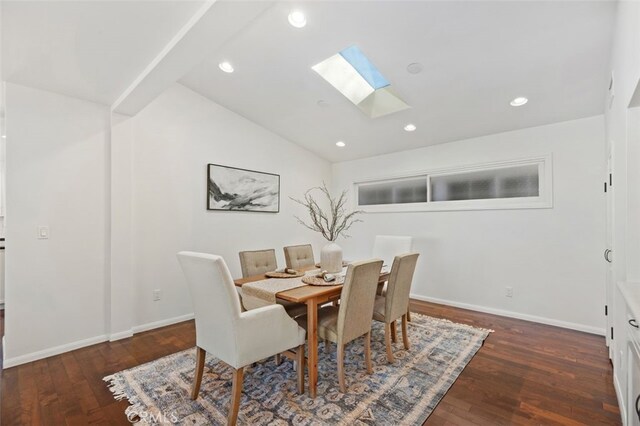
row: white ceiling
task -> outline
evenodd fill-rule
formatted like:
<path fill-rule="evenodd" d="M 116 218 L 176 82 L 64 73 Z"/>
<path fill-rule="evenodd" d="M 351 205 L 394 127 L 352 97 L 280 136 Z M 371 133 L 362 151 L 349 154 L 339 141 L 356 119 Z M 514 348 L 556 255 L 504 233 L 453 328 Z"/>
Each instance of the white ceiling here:
<path fill-rule="evenodd" d="M 331 161 L 341 161 L 599 114 L 603 112 L 615 3 L 611 1 L 422 1 L 303 1 L 298 3 L 229 1 L 215 3 L 182 44 L 177 44 L 169 68 L 174 71 L 192 66 L 214 51 L 211 58 L 184 75 L 180 83 Z M 2 73 L 5 80 L 113 106 L 143 71 L 203 7 L 204 0 L 76 1 L 2 1 Z M 352 44 L 358 45 L 395 88 L 395 92 L 413 108 L 376 119 L 368 118 L 310 68 L 314 65 Z M 298 30 L 287 23 L 287 14 L 295 7 L 306 12 L 308 25 Z M 517 96 L 528 96 L 529 104 L 519 108 L 509 107 L 509 101 Z M 217 68 L 222 59 L 231 61 L 237 70 L 229 75 Z M 419 75 L 408 74 L 406 65 L 418 61 L 425 67 Z M 155 81 L 143 91 L 152 93 L 168 83 Z M 408 121 L 417 124 L 418 130 L 410 134 L 401 129 Z M 346 149 L 334 146 L 337 140 L 346 141 Z"/>
<path fill-rule="evenodd" d="M 608 78 L 607 72 L 615 7 L 615 2 L 579 1 L 565 2 L 475 1 L 471 2 L 387 1 L 378 2 L 344 1 L 340 2 L 306 2 L 295 5 L 306 13 L 308 24 L 303 30 L 294 28 L 286 21 L 293 4 L 279 2 L 245 28 L 212 57 L 181 79 L 181 83 L 195 91 L 332 161 L 342 161 L 489 134 L 602 114 Z M 310 67 L 352 44 L 357 44 L 380 70 L 411 109 L 376 119 L 368 118 L 313 71 Z M 231 61 L 237 71 L 226 75 L 217 68 L 222 59 Z M 519 108 L 509 107 L 509 101 L 518 96 L 529 97 L 529 104 Z M 424 65 L 422 73 L 412 76 L 405 67 L 414 61 Z M 416 123 L 418 131 L 406 133 L 402 127 L 409 122 Z M 335 146 L 337 140 L 344 140 L 348 147 L 341 149 Z M 318 106 L 319 99 L 327 102 L 329 106 Z"/>
<path fill-rule="evenodd" d="M 12 1 L 2 0 L 2 75 L 5 80 L 108 105 L 112 104 L 167 44 L 202 4 L 203 0 L 191 1 Z"/>

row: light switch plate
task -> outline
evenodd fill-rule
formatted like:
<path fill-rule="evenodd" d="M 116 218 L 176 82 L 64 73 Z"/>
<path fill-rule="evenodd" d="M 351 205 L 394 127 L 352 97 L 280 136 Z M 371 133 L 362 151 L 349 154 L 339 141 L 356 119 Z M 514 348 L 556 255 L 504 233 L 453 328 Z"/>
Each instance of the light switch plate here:
<path fill-rule="evenodd" d="M 38 228 L 38 239 L 48 239 L 49 237 L 49 228 L 46 226 L 41 226 L 39 227 Z"/>

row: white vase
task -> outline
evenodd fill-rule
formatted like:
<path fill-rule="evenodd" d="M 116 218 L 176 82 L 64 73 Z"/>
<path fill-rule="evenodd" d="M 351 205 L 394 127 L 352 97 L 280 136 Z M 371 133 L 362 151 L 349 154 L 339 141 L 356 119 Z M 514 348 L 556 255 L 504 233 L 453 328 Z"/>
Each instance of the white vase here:
<path fill-rule="evenodd" d="M 342 249 L 339 245 L 334 242 L 330 242 L 321 249 L 321 262 L 320 260 L 321 269 L 326 271 L 330 273 L 336 273 L 341 272 L 342 268 Z"/>

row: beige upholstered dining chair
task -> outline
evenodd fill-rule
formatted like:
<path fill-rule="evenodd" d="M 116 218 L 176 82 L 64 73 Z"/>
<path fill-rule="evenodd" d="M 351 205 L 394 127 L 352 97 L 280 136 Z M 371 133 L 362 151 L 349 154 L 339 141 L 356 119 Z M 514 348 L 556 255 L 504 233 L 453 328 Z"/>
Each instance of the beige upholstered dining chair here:
<path fill-rule="evenodd" d="M 242 274 L 244 278 L 252 276 L 261 275 L 266 272 L 275 271 L 277 268 L 277 261 L 274 249 L 264 249 L 266 250 L 243 251 L 239 253 Z"/>
<path fill-rule="evenodd" d="M 391 266 L 395 256 L 411 252 L 412 244 L 412 236 L 381 235 L 376 235 L 374 241 L 372 253 L 372 257 L 382 259 L 385 265 Z M 384 293 L 382 284 L 378 289 L 378 294 L 383 295 Z M 411 321 L 410 311 L 407 309 L 407 320 Z"/>
<path fill-rule="evenodd" d="M 315 263 L 312 245 L 308 244 L 306 245 L 300 245 L 284 247 L 284 251 L 286 264 L 287 268 L 297 269 L 315 266 Z"/>
<path fill-rule="evenodd" d="M 243 382 L 244 367 L 273 355 L 281 353 L 295 360 L 298 364 L 297 384 L 299 393 L 304 393 L 304 354 L 305 332 L 279 305 L 272 305 L 249 311 L 242 312 L 239 300 L 233 281 L 226 264 L 220 256 L 190 252 L 180 252 L 177 256 L 184 272 L 194 306 L 196 331 L 196 369 L 190 397 L 195 400 L 198 396 L 202 378 L 206 354 L 209 353 L 233 368 L 233 373 L 231 403 L 228 416 L 228 425 L 236 425 Z"/>
<path fill-rule="evenodd" d="M 389 276 L 386 293 L 384 296 L 376 296 L 373 315 L 373 319 L 385 323 L 385 341 L 387 357 L 388 362 L 394 362 L 394 358 L 391 345 L 391 339 L 395 343 L 397 339 L 395 324 L 397 319 L 402 319 L 402 336 L 405 349 L 409 350 L 410 346 L 407 331 L 407 320 L 410 291 L 412 281 L 419 253 L 410 253 L 401 255 L 395 257 Z"/>
<path fill-rule="evenodd" d="M 327 351 L 328 340 L 337 344 L 337 362 L 339 387 L 341 392 L 346 393 L 344 369 L 344 357 L 345 345 L 359 337 L 364 336 L 365 356 L 365 362 L 367 373 L 372 374 L 370 339 L 374 303 L 376 295 L 376 291 L 383 260 L 372 260 L 352 263 L 348 268 L 341 294 L 339 307 L 327 306 L 320 309 L 318 313 L 318 338 L 325 340 L 325 351 Z M 303 316 L 297 319 L 299 324 L 307 324 Z"/>
<path fill-rule="evenodd" d="M 263 274 L 277 269 L 277 261 L 274 249 L 264 249 L 266 250 L 247 251 L 243 251 L 239 253 L 242 274 L 244 278 Z M 306 314 L 306 306 L 302 304 L 294 303 L 282 300 L 278 300 L 278 304 L 282 305 L 290 316 L 294 317 Z M 237 292 L 242 296 L 241 289 Z"/>

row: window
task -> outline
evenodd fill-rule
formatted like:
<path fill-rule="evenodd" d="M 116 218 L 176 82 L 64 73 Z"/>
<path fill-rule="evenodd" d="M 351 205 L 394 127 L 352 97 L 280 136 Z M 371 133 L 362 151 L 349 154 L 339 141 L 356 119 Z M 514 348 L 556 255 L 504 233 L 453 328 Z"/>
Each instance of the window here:
<path fill-rule="evenodd" d="M 370 205 L 393 204 L 399 204 L 421 202 L 427 202 L 427 179 L 424 177 L 414 179 L 403 179 L 378 183 L 364 184 L 359 187 L 358 196 L 358 204 L 361 206 Z"/>
<path fill-rule="evenodd" d="M 539 172 L 536 164 L 510 167 L 462 173 L 456 173 L 448 175 L 432 176 L 430 180 L 431 186 L 431 201 L 447 201 L 493 199 L 524 197 L 537 197 L 539 193 Z"/>
<path fill-rule="evenodd" d="M 356 183 L 355 188 L 358 208 L 371 212 L 444 210 L 465 210 L 519 208 L 552 208 L 551 187 L 551 156 L 536 158 L 423 172 L 395 178 L 374 180 Z"/>

